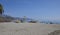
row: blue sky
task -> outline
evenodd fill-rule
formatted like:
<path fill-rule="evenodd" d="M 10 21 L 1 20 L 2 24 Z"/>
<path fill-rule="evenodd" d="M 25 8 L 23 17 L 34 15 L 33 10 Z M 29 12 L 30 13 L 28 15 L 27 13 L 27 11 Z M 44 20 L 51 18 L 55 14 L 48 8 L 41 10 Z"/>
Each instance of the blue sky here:
<path fill-rule="evenodd" d="M 27 16 L 27 17 L 39 20 L 43 19 L 44 20 L 60 20 L 60 0 L 0 0 L 0 2 L 3 6 L 5 11 L 4 14 L 5 14 L 16 17 L 20 17 Z"/>

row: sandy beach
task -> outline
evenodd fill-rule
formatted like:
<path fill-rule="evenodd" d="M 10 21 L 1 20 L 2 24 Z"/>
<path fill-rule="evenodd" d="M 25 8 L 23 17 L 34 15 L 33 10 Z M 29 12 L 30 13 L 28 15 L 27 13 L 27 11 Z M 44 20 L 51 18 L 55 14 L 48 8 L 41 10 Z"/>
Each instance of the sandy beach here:
<path fill-rule="evenodd" d="M 9 22 L 11 23 L 7 22 L 9 23 L 0 23 L 0 35 L 49 35 L 47 34 L 56 30 L 60 30 L 60 25 L 58 24 L 46 24 L 34 23 L 17 23 Z"/>

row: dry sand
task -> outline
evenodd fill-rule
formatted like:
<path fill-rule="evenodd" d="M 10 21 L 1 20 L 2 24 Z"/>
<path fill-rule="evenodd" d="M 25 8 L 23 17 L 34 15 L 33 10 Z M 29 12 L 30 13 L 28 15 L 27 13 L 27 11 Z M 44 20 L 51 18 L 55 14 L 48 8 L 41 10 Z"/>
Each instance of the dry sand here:
<path fill-rule="evenodd" d="M 12 23 L 0 23 L 0 35 L 49 35 L 47 34 L 56 30 L 60 30 L 60 25 L 58 24 L 46 24 L 34 23 L 16 23 L 10 22 Z"/>

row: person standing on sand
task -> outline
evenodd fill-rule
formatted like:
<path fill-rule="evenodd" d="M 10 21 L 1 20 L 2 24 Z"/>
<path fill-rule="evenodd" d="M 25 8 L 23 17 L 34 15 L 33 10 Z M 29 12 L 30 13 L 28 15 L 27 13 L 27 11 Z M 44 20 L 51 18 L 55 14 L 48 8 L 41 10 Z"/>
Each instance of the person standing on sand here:
<path fill-rule="evenodd" d="M 2 4 L 0 4 L 0 15 L 2 15 L 4 11 L 3 8 Z"/>

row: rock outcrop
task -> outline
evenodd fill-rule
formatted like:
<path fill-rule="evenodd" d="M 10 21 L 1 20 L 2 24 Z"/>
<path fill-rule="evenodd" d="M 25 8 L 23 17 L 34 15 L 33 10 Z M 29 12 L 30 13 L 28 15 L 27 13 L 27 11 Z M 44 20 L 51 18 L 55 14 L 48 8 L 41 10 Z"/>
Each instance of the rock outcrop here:
<path fill-rule="evenodd" d="M 55 31 L 48 34 L 49 35 L 60 35 L 60 30 L 55 30 Z"/>

